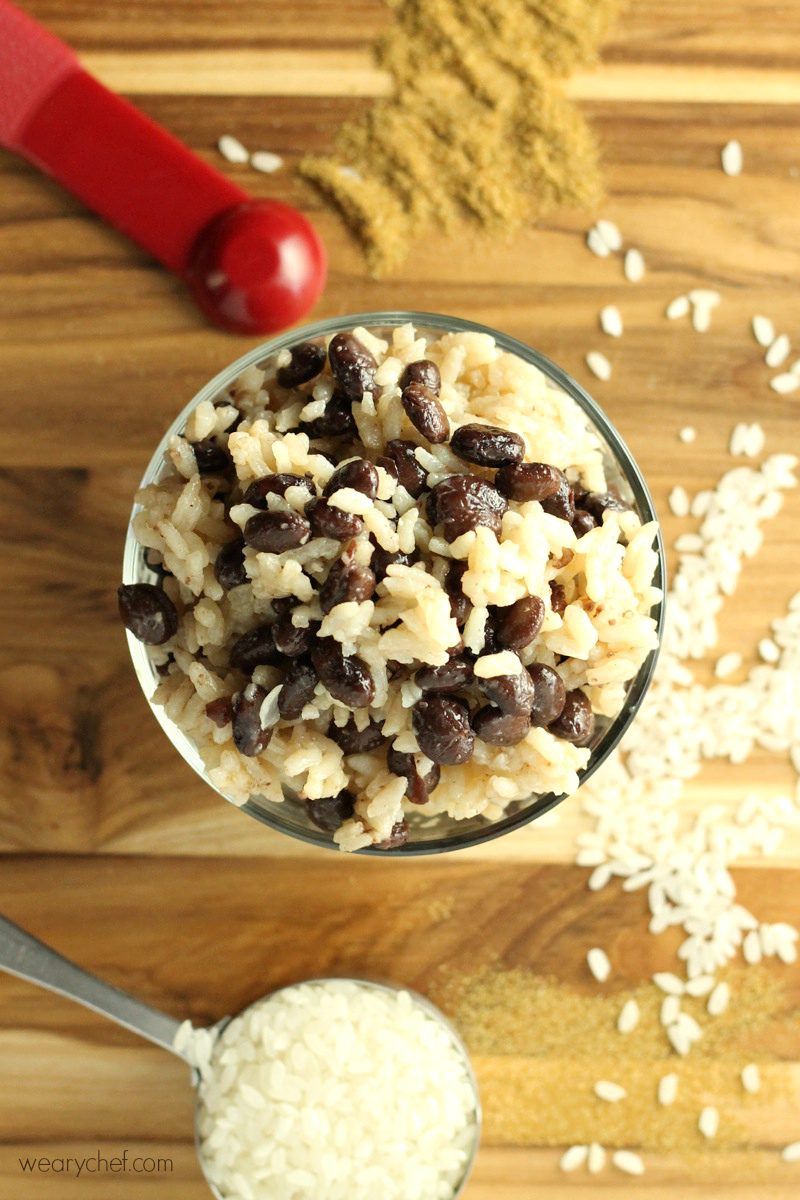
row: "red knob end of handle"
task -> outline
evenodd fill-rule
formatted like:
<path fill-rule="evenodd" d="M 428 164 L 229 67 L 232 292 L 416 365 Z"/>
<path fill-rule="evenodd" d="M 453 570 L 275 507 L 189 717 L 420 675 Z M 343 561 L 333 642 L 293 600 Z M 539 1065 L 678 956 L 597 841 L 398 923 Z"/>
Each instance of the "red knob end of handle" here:
<path fill-rule="evenodd" d="M 209 223 L 199 236 L 190 254 L 185 277 L 200 308 L 212 321 L 231 331 L 254 334 L 279 330 L 293 324 L 308 312 L 322 293 L 327 273 L 326 256 L 322 242 L 311 224 L 296 210 L 278 201 L 264 199 L 245 202 L 228 209 Z"/>

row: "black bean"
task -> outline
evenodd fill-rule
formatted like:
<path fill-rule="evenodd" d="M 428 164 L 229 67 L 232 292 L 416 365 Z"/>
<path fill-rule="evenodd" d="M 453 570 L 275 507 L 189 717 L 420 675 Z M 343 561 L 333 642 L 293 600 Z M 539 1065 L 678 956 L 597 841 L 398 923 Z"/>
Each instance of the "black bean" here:
<path fill-rule="evenodd" d="M 293 659 L 285 675 L 278 699 L 278 709 L 281 717 L 285 720 L 296 720 L 300 718 L 303 708 L 313 700 L 316 685 L 318 681 L 317 673 L 310 660 L 299 657 Z"/>
<path fill-rule="evenodd" d="M 393 459 L 385 455 L 381 455 L 376 458 L 375 465 L 381 468 L 393 479 L 395 483 L 399 482 L 397 467 Z"/>
<path fill-rule="evenodd" d="M 571 523 L 575 513 L 574 491 L 565 477 L 561 483 L 557 492 L 542 501 L 542 508 L 549 514 Z"/>
<path fill-rule="evenodd" d="M 311 439 L 322 438 L 354 438 L 358 430 L 352 411 L 352 401 L 340 390 L 335 390 L 327 404 L 323 414 L 309 422 L 302 422 L 300 427 Z"/>
<path fill-rule="evenodd" d="M 421 384 L 438 396 L 441 388 L 441 377 L 439 369 L 433 361 L 425 359 L 420 359 L 407 365 L 400 376 L 399 385 L 401 391 L 411 384 Z"/>
<path fill-rule="evenodd" d="M 384 744 L 386 740 L 382 732 L 382 727 L 371 719 L 365 729 L 359 730 L 354 721 L 351 717 L 344 726 L 340 727 L 331 722 L 326 735 L 339 746 L 345 755 L 365 753 L 378 748 Z"/>
<path fill-rule="evenodd" d="M 620 512 L 630 511 L 631 505 L 622 499 L 619 495 L 612 492 L 602 493 L 595 493 L 589 492 L 580 496 L 580 507 L 584 509 L 594 517 L 597 524 L 602 524 L 605 511 Z"/>
<path fill-rule="evenodd" d="M 393 439 L 387 442 L 386 449 L 387 453 L 395 465 L 398 481 L 412 497 L 418 498 L 427 485 L 427 472 L 418 461 L 415 454 L 416 444 L 406 439 Z"/>
<path fill-rule="evenodd" d="M 453 560 L 448 568 L 443 585 L 450 599 L 450 605 L 451 613 L 460 628 L 464 625 L 472 608 L 472 604 L 462 590 L 461 582 L 468 565 L 465 561 Z"/>
<path fill-rule="evenodd" d="M 278 369 L 276 373 L 276 380 L 281 387 L 288 388 L 296 387 L 316 377 L 322 371 L 325 361 L 326 353 L 324 347 L 308 340 L 291 347 L 291 360 L 288 364 Z"/>
<path fill-rule="evenodd" d="M 400 848 L 408 842 L 409 832 L 407 820 L 403 819 L 394 824 L 388 837 L 382 841 L 374 844 L 376 849 L 385 850 L 390 850 Z"/>
<path fill-rule="evenodd" d="M 572 528 L 578 538 L 582 537 L 586 533 L 597 526 L 598 523 L 594 516 L 586 509 L 576 508 L 572 523 Z"/>
<path fill-rule="evenodd" d="M 419 668 L 414 677 L 414 682 L 424 692 L 453 692 L 459 690 L 473 681 L 473 664 L 469 659 L 459 654 L 444 665 Z"/>
<path fill-rule="evenodd" d="M 314 537 L 323 537 L 341 541 L 355 537 L 362 531 L 364 526 L 362 518 L 356 514 L 348 513 L 328 504 L 328 500 L 318 498 L 309 502 L 304 509 Z"/>
<path fill-rule="evenodd" d="M 552 611 L 558 615 L 563 617 L 566 606 L 566 594 L 564 586 L 552 580 L 549 585 L 550 593 L 550 602 Z"/>
<path fill-rule="evenodd" d="M 355 798 L 349 791 L 343 790 L 335 796 L 306 801 L 306 810 L 311 821 L 321 829 L 327 832 L 336 832 L 345 821 L 353 816 L 355 805 Z"/>
<path fill-rule="evenodd" d="M 289 473 L 268 474 L 252 482 L 245 491 L 243 497 L 243 502 L 264 510 L 268 509 L 267 496 L 271 494 L 284 496 L 288 488 L 294 486 L 303 486 L 311 496 L 315 495 L 313 480 L 310 475 L 301 475 Z"/>
<path fill-rule="evenodd" d="M 364 392 L 373 390 L 377 363 L 368 349 L 352 335 L 343 333 L 335 336 L 329 344 L 328 353 L 332 373 L 342 391 L 352 400 L 361 400 Z"/>
<path fill-rule="evenodd" d="M 378 476 L 375 466 L 367 460 L 362 458 L 357 458 L 336 469 L 325 486 L 323 492 L 326 497 L 331 495 L 340 488 L 350 488 L 363 493 L 373 500 L 376 496 L 378 485 Z"/>
<path fill-rule="evenodd" d="M 508 606 L 497 609 L 494 614 L 494 626 L 498 643 L 504 649 L 520 650 L 531 644 L 540 632 L 546 610 L 544 602 L 537 596 L 527 596 Z"/>
<path fill-rule="evenodd" d="M 157 575 L 161 578 L 171 574 L 165 566 L 163 561 L 157 551 L 150 548 L 145 548 L 143 555 L 145 564 L 149 570 Z"/>
<path fill-rule="evenodd" d="M 534 698 L 530 711 L 532 725 L 539 727 L 547 726 L 557 719 L 563 709 L 566 696 L 566 689 L 560 675 L 551 667 L 545 664 L 535 663 L 527 668 L 534 690 Z"/>
<path fill-rule="evenodd" d="M 529 713 L 535 698 L 535 689 L 527 670 L 523 667 L 518 673 L 487 678 L 476 678 L 476 683 L 491 702 L 503 712 L 515 714 L 522 712 Z"/>
<path fill-rule="evenodd" d="M 231 722 L 233 717 L 233 710 L 232 701 L 230 696 L 222 696 L 206 704 L 205 711 L 208 718 L 216 725 L 221 728 Z"/>
<path fill-rule="evenodd" d="M 265 688 L 251 682 L 241 693 L 236 693 L 232 699 L 232 733 L 234 743 L 241 754 L 250 757 L 258 755 L 267 747 L 273 730 L 264 728 L 261 723 L 260 710 L 267 694 Z"/>
<path fill-rule="evenodd" d="M 492 654 L 498 652 L 501 648 L 497 635 L 494 618 L 491 612 L 487 616 L 484 627 L 484 643 L 480 653 L 485 654 Z"/>
<path fill-rule="evenodd" d="M 527 712 L 507 713 L 496 707 L 488 705 L 477 711 L 472 723 L 475 733 L 480 740 L 493 745 L 509 746 L 517 744 L 524 739 L 530 729 L 530 719 Z"/>
<path fill-rule="evenodd" d="M 467 424 L 458 428 L 451 437 L 450 447 L 457 456 L 469 462 L 486 467 L 502 467 L 506 465 L 520 462 L 524 454 L 524 441 L 518 434 L 498 427 L 478 424 Z"/>
<path fill-rule="evenodd" d="M 558 468 L 544 463 L 537 462 L 513 464 L 502 467 L 495 476 L 495 486 L 508 498 L 521 502 L 546 500 L 557 493 L 566 478 Z"/>
<path fill-rule="evenodd" d="M 225 591 L 229 591 L 248 582 L 248 578 L 244 561 L 244 541 L 238 538 L 221 547 L 214 562 L 214 573 L 217 580 Z"/>
<path fill-rule="evenodd" d="M 298 597 L 293 596 L 275 597 L 271 599 L 270 603 L 276 619 L 290 615 L 300 602 Z"/>
<path fill-rule="evenodd" d="M 433 764 L 424 777 L 420 774 L 414 754 L 400 752 L 390 747 L 387 753 L 387 764 L 389 771 L 398 776 L 405 777 L 407 784 L 405 795 L 411 803 L 418 805 L 425 804 L 429 798 L 430 794 L 439 784 L 441 773 L 438 764 Z"/>
<path fill-rule="evenodd" d="M 221 474 L 231 469 L 233 465 L 231 457 L 227 450 L 219 445 L 212 436 L 192 444 L 194 454 L 199 474 L 204 475 Z"/>
<path fill-rule="evenodd" d="M 273 624 L 263 624 L 240 636 L 231 647 L 229 656 L 230 666 L 250 675 L 258 665 L 278 665 L 281 661 L 281 657 L 274 644 Z"/>
<path fill-rule="evenodd" d="M 338 604 L 351 601 L 360 602 L 366 601 L 373 595 L 376 585 L 376 577 L 370 567 L 362 565 L 350 559 L 345 560 L 341 559 L 333 563 L 319 593 L 320 602 L 323 613 L 327 613 Z"/>
<path fill-rule="evenodd" d="M 401 403 L 410 421 L 431 444 L 445 443 L 449 435 L 449 420 L 436 394 L 430 389 L 421 384 L 411 383 L 401 392 Z"/>
<path fill-rule="evenodd" d="M 419 553 L 415 549 L 412 553 L 396 552 L 388 552 L 372 540 L 374 547 L 370 562 L 370 567 L 374 573 L 377 581 L 381 581 L 386 575 L 388 567 L 395 564 L 410 565 L 417 559 Z"/>
<path fill-rule="evenodd" d="M 310 523 L 298 513 L 292 511 L 284 512 L 267 512 L 257 512 L 247 520 L 244 529 L 244 538 L 248 545 L 261 552 L 281 553 L 298 547 L 308 541 L 311 531 Z"/>
<path fill-rule="evenodd" d="M 281 615 L 273 625 L 273 636 L 276 649 L 282 654 L 288 657 L 294 658 L 306 653 L 310 650 L 316 631 L 319 627 L 318 623 L 313 622 L 305 627 L 299 627 L 292 624 L 291 615 Z"/>
<path fill-rule="evenodd" d="M 564 706 L 558 718 L 547 726 L 549 731 L 561 738 L 571 742 L 577 746 L 585 746 L 591 740 L 595 725 L 595 719 L 590 702 L 584 693 L 578 688 L 566 693 Z"/>
<path fill-rule="evenodd" d="M 461 474 L 451 476 L 441 481 L 431 493 L 431 505 L 434 524 L 443 522 L 445 540 L 452 542 L 462 534 L 481 525 L 486 526 L 499 537 L 502 525 L 502 519 L 507 509 L 507 501 L 493 486 L 475 476 Z"/>
<path fill-rule="evenodd" d="M 117 590 L 119 614 L 126 628 L 130 630 L 138 640 L 150 645 L 161 645 L 174 636 L 178 628 L 178 613 L 173 603 L 161 587 L 145 583 L 122 585 Z"/>
<path fill-rule="evenodd" d="M 423 753 L 435 763 L 457 765 L 468 761 L 472 756 L 474 745 L 474 734 L 470 726 L 468 706 L 463 700 L 443 695 L 434 694 L 423 698 L 414 705 L 412 720 L 418 743 Z"/>
<path fill-rule="evenodd" d="M 320 679 L 333 697 L 352 708 L 368 707 L 374 697 L 375 690 L 373 677 L 366 663 L 360 658 L 354 655 L 345 657 L 339 642 L 332 638 L 318 638 L 312 648 L 311 657 Z"/>

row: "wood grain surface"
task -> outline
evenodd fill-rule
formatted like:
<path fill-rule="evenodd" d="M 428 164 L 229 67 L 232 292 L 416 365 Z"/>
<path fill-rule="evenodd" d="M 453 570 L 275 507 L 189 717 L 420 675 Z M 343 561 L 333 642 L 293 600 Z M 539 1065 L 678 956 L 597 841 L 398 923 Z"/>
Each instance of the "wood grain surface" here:
<path fill-rule="evenodd" d="M 579 820 L 575 805 L 562 805 L 559 818 L 444 862 L 378 863 L 312 852 L 255 825 L 204 787 L 167 744 L 137 689 L 113 599 L 132 491 L 163 429 L 198 386 L 254 343 L 205 328 L 179 284 L 22 161 L 0 156 L 0 396 L 0 531 L 3 571 L 0 677 L 0 906 L 10 917 L 108 979 L 177 1015 L 213 1020 L 280 982 L 326 972 L 386 977 L 438 996 L 443 971 L 465 972 L 485 961 L 538 973 L 578 996 L 593 992 L 582 958 L 593 943 L 610 949 L 619 995 L 673 962 L 674 942 L 646 935 L 643 897 L 611 889 L 592 897 L 570 859 Z M 747 324 L 761 311 L 800 343 L 800 130 L 800 5 L 762 0 L 636 0 L 605 52 L 605 67 L 570 80 L 604 145 L 609 195 L 604 211 L 644 253 L 649 271 L 640 285 L 626 284 L 618 261 L 589 256 L 581 236 L 595 214 L 566 213 L 505 243 L 461 235 L 416 246 L 395 279 L 372 281 L 339 219 L 293 173 L 301 154 L 328 149 L 337 129 L 386 86 L 369 50 L 392 15 L 379 1 L 256 0 L 28 0 L 27 8 L 78 49 L 92 68 L 218 166 L 215 142 L 224 131 L 284 156 L 286 168 L 270 177 L 225 165 L 251 191 L 296 203 L 315 220 L 329 247 L 332 276 L 317 315 L 383 308 L 427 308 L 487 322 L 537 346 L 590 386 L 635 452 L 662 509 L 670 486 L 707 487 L 730 465 L 726 441 L 737 420 L 761 420 L 771 449 L 799 450 L 798 400 L 776 396 Z M 179 1200 L 208 1195 L 193 1158 L 190 1092 L 183 1065 L 72 1005 L 0 976 L 0 1072 L 14 1085 L 0 1090 L 0 1196 L 15 1200 Z M 800 1135 L 800 971 L 784 967 L 764 972 L 785 990 L 785 1000 L 748 1049 L 774 1083 L 741 1109 L 741 1132 L 730 1142 L 704 1150 L 696 1136 L 669 1153 L 641 1139 L 648 1170 L 643 1180 L 562 1175 L 556 1167 L 562 1143 L 508 1146 L 492 1121 L 466 1200 L 572 1200 L 594 1184 L 611 1200 L 635 1190 L 653 1200 L 681 1197 L 787 1200 L 800 1190 L 799 1170 L 780 1163 L 774 1147 Z M 721 651 L 737 648 L 752 662 L 757 640 L 800 583 L 800 497 L 793 495 L 723 614 Z M 794 835 L 773 859 L 744 863 L 736 874 L 741 896 L 766 918 L 800 921 L 800 837 Z M 23 1155 L 115 1153 L 171 1158 L 172 1169 L 147 1176 L 26 1176 L 17 1162 Z M 686 808 L 697 810 L 717 797 L 786 789 L 792 778 L 786 763 L 758 755 L 740 767 L 709 766 L 687 790 Z M 668 299 L 694 286 L 714 286 L 725 298 L 705 336 L 662 318 Z M 532 1054 L 507 1063 L 476 1059 L 482 1081 L 522 1070 L 532 1081 L 558 1065 Z M 730 180 L 719 169 L 719 148 L 732 136 L 743 141 L 746 173 Z M 620 305 L 626 336 L 612 345 L 597 329 L 597 311 L 606 302 Z M 608 385 L 590 380 L 582 358 L 591 347 L 610 353 L 615 373 Z M 601 1062 L 582 1051 L 563 1065 L 590 1085 Z M 709 1069 L 738 1071 L 743 1047 L 709 1057 Z M 681 445 L 676 431 L 689 422 L 699 430 L 694 445 Z M 669 539 L 680 524 L 665 516 Z"/>

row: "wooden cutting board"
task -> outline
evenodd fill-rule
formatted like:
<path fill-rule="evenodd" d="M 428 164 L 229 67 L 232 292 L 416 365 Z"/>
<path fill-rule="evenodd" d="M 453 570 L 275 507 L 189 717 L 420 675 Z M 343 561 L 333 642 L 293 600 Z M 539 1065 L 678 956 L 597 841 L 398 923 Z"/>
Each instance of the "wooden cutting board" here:
<path fill-rule="evenodd" d="M 205 328 L 176 282 L 24 164 L 5 155 L 0 160 L 0 367 L 5 418 L 0 426 L 3 564 L 0 898 L 8 915 L 96 972 L 173 1013 L 211 1021 L 277 984 L 310 975 L 351 972 L 391 979 L 427 991 L 468 1022 L 451 986 L 481 969 L 549 979 L 553 1004 L 573 1013 L 597 993 L 582 964 L 589 945 L 607 946 L 616 970 L 604 993 L 619 1001 L 673 961 L 675 942 L 647 935 L 644 898 L 612 888 L 592 896 L 572 858 L 578 806 L 563 805 L 557 824 L 538 826 L 446 861 L 372 862 L 313 852 L 256 826 L 203 787 L 165 741 L 138 691 L 114 609 L 124 531 L 133 489 L 163 428 L 200 384 L 252 344 Z M 28 9 L 77 47 L 88 65 L 212 161 L 222 132 L 282 155 L 287 167 L 271 178 L 226 166 L 249 189 L 290 201 L 311 214 L 331 250 L 331 279 L 318 315 L 387 307 L 434 309 L 486 322 L 536 345 L 589 385 L 633 447 L 662 509 L 670 486 L 708 487 L 730 463 L 725 447 L 736 420 L 760 420 L 771 448 L 799 452 L 798 399 L 777 397 L 748 327 L 752 313 L 764 312 L 800 343 L 800 130 L 800 8 L 793 2 L 638 0 L 606 50 L 604 68 L 569 81 L 604 142 L 610 196 L 604 211 L 645 254 L 649 273 L 637 287 L 624 282 L 618 261 L 589 256 L 581 236 L 594 214 L 565 214 L 504 244 L 440 238 L 416 249 L 392 281 L 372 281 L 340 221 L 293 174 L 301 153 L 327 150 L 339 125 L 386 88 L 369 49 L 391 16 L 378 0 L 169 3 L 146 0 L 29 0 Z M 607 1044 L 555 1049 L 531 1032 L 507 1046 L 484 1039 L 475 1059 L 487 1102 L 487 1136 L 466 1200 L 569 1200 L 594 1182 L 612 1200 L 634 1188 L 650 1200 L 682 1196 L 786 1199 L 800 1190 L 800 1168 L 781 1164 L 775 1148 L 800 1136 L 800 970 L 759 968 L 762 1012 L 701 1052 L 700 1073 L 684 1082 L 697 1108 L 728 1088 L 725 1135 L 704 1149 L 688 1115 L 654 1113 L 651 1082 L 668 1063 L 656 1038 L 619 1046 L 610 1065 Z M 182 1065 L 72 1005 L 0 976 L 0 1062 L 12 1084 L 0 1094 L 0 1193 L 3 1197 L 198 1200 L 207 1195 L 192 1154 L 190 1098 Z M 720 651 L 739 648 L 751 662 L 757 640 L 799 585 L 800 499 L 792 495 L 724 613 Z M 800 922 L 800 838 L 795 834 L 772 859 L 743 864 L 736 874 L 740 894 L 766 919 Z M 759 755 L 740 767 L 710 766 L 687 790 L 686 807 L 791 783 L 785 763 Z M 644 1178 L 564 1176 L 556 1166 L 564 1142 L 589 1139 L 640 1147 L 649 1167 Z M 17 1161 L 25 1155 L 120 1154 L 170 1160 L 143 1174 L 26 1175 Z M 696 285 L 718 288 L 725 297 L 706 336 L 662 318 L 668 299 Z M 636 1082 L 629 1103 L 643 1114 L 637 1140 L 619 1115 L 587 1100 L 594 1079 L 611 1069 Z M 748 1057 L 763 1062 L 764 1092 L 739 1100 L 735 1076 Z M 606 302 L 620 305 L 627 330 L 618 344 L 598 333 L 596 312 Z M 508 1107 L 543 1110 L 540 1137 L 508 1133 Z M 745 146 L 745 173 L 731 180 L 719 170 L 719 148 L 734 136 Z M 593 347 L 610 353 L 615 373 L 607 385 L 590 380 L 582 358 Z M 550 1112 L 549 1097 L 574 1087 L 574 1106 Z M 699 430 L 694 445 L 681 445 L 676 431 L 689 422 Z M 669 539 L 680 526 L 665 515 Z"/>

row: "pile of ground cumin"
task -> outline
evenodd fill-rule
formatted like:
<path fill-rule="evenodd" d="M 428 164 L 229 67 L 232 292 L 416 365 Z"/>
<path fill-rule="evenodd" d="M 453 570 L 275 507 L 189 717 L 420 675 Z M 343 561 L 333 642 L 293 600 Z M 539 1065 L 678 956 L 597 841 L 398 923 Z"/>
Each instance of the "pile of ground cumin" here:
<path fill-rule="evenodd" d="M 415 241 L 434 228 L 450 231 L 466 221 L 488 232 L 508 232 L 561 206 L 595 205 L 602 193 L 596 142 L 580 111 L 561 94 L 560 79 L 576 67 L 592 62 L 624 0 L 411 0 L 391 0 L 396 19 L 376 50 L 381 64 L 393 77 L 392 95 L 341 129 L 330 157 L 305 157 L 299 171 L 336 204 L 364 248 L 369 267 L 378 276 L 399 265 Z"/>

